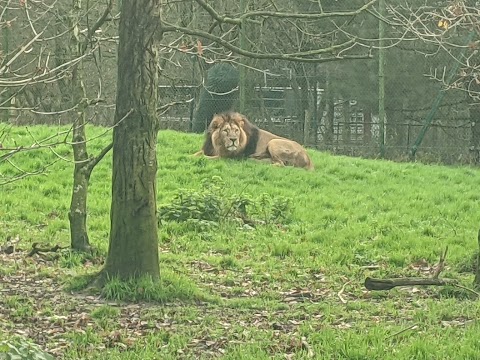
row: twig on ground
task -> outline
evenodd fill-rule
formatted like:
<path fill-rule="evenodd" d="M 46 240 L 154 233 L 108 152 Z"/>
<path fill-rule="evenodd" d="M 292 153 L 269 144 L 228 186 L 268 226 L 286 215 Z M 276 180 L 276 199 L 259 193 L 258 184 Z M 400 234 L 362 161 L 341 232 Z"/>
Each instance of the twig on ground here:
<path fill-rule="evenodd" d="M 438 279 L 439 275 L 443 270 L 445 266 L 445 261 L 448 250 L 448 246 L 447 245 L 444 252 L 440 254 L 440 259 L 438 265 L 437 265 L 432 277 L 434 279 Z"/>
<path fill-rule="evenodd" d="M 410 326 L 397 332 L 386 337 L 386 339 L 388 339 L 394 337 L 403 333 L 409 330 L 414 329 L 417 327 L 417 324 L 414 324 Z"/>
<path fill-rule="evenodd" d="M 341 289 L 337 294 L 337 295 L 342 303 L 345 304 L 347 303 L 347 300 L 344 299 L 342 295 L 343 295 L 344 291 L 346 286 L 351 283 L 351 279 L 350 281 L 345 282 Z"/>
<path fill-rule="evenodd" d="M 467 291 L 470 292 L 480 298 L 480 293 L 470 288 L 457 284 L 454 284 L 452 285 L 456 287 Z"/>

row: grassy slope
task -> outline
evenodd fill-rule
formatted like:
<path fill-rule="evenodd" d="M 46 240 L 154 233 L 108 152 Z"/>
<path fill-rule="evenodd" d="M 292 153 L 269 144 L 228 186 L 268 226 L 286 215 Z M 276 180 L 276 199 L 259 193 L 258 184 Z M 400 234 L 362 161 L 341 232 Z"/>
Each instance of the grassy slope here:
<path fill-rule="evenodd" d="M 191 357 L 258 358 L 293 354 L 298 358 L 314 356 L 324 359 L 430 359 L 473 358 L 478 351 L 478 326 L 474 321 L 480 316 L 480 305 L 451 289 L 393 290 L 387 293 L 368 293 L 361 286 L 366 276 L 414 276 L 423 275 L 438 258 L 440 252 L 448 245 L 447 268 L 441 276 L 459 278 L 468 286 L 473 276 L 462 271 L 470 266 L 476 247 L 480 170 L 466 167 L 449 167 L 357 159 L 310 151 L 317 170 L 312 172 L 291 168 L 279 168 L 247 161 L 211 161 L 190 156 L 201 144 L 201 136 L 165 131 L 159 134 L 158 204 L 169 202 L 178 188 L 199 189 L 202 180 L 217 175 L 224 179 L 226 194 L 245 193 L 255 198 L 264 193 L 292 198 L 295 209 L 293 223 L 286 229 L 264 226 L 248 232 L 227 225 L 214 232 L 193 231 L 185 226 L 170 223 L 160 228 L 161 265 L 163 273 L 174 285 L 213 300 L 201 306 L 186 302 L 166 307 L 150 307 L 141 315 L 149 320 L 169 315 L 178 323 L 174 330 L 165 329 L 136 341 L 132 352 L 122 352 L 113 347 L 109 359 L 156 358 Z M 49 169 L 49 175 L 34 177 L 0 188 L 0 239 L 19 234 L 23 244 L 36 241 L 69 244 L 67 213 L 70 193 L 72 167 L 70 163 L 59 162 Z M 89 229 L 92 242 L 105 253 L 108 245 L 111 160 L 109 156 L 96 169 L 92 177 L 89 201 Z M 17 166 L 31 170 L 55 158 L 52 153 L 45 151 L 21 155 L 14 159 Z M 101 342 L 101 335 L 91 333 L 92 339 L 81 338 L 66 354 L 67 358 L 98 358 L 85 343 Z M 25 129 L 15 129 L 10 138 L 20 143 L 31 142 Z M 38 139 L 52 132 L 52 128 L 36 127 L 30 129 Z M 15 169 L 3 163 L 0 172 L 4 177 L 13 174 Z M 97 151 L 108 142 L 108 137 L 90 146 Z M 70 156 L 70 149 L 57 149 L 61 155 Z M 92 135 L 103 130 L 91 128 Z M 372 271 L 365 266 L 378 265 Z M 109 324 L 106 329 L 115 329 L 115 325 Z M 95 324 L 100 329 L 106 330 L 104 325 Z"/>

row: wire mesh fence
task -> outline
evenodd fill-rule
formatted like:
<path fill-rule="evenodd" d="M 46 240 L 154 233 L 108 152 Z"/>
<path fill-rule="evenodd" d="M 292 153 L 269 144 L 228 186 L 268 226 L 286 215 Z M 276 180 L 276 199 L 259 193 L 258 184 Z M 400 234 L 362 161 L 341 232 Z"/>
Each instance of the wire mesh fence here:
<path fill-rule="evenodd" d="M 365 107 L 353 97 L 348 99 L 331 99 L 330 103 L 324 88 L 310 89 L 305 98 L 298 98 L 299 91 L 291 87 L 267 86 L 253 86 L 247 98 L 245 113 L 259 127 L 279 135 L 293 139 L 307 146 L 338 154 L 375 158 L 381 156 L 396 160 L 411 160 L 412 148 L 420 141 L 416 155 L 416 159 L 429 162 L 456 163 L 470 163 L 475 162 L 472 152 L 472 129 L 470 116 L 465 101 L 458 101 L 447 105 L 437 110 L 431 123 L 427 125 L 425 120 L 431 109 L 432 100 L 426 98 L 422 108 L 417 110 L 407 109 L 387 109 L 385 121 L 382 125 L 375 109 Z M 192 126 L 198 105 L 198 89 L 189 93 L 193 98 L 192 103 L 170 110 L 160 118 L 161 128 L 188 132 L 192 130 Z M 216 110 L 214 101 L 208 105 L 213 107 L 212 113 L 226 110 L 221 106 Z M 233 103 L 232 110 L 238 110 Z M 164 91 L 172 91 L 165 87 Z"/>

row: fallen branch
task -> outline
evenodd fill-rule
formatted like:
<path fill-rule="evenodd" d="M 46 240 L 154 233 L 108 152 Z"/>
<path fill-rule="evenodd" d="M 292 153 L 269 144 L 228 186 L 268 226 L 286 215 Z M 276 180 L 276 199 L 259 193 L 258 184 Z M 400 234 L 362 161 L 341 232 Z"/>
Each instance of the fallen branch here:
<path fill-rule="evenodd" d="M 58 245 L 58 244 L 52 247 L 48 247 L 44 248 L 38 247 L 38 243 L 33 243 L 32 246 L 32 250 L 31 248 L 30 252 L 26 255 L 30 257 L 36 254 L 44 253 L 49 252 L 56 252 L 59 250 L 66 249 L 69 247 L 63 247 Z"/>
<path fill-rule="evenodd" d="M 378 279 L 367 277 L 365 281 L 365 287 L 369 290 L 389 290 L 395 287 L 402 286 L 413 286 L 417 285 L 424 286 L 442 286 L 451 285 L 456 286 L 458 283 L 458 281 L 454 279 L 440 279 L 439 275 L 445 266 L 445 261 L 448 249 L 448 247 L 440 254 L 440 258 L 438 263 L 431 278 L 404 278 L 382 279 Z"/>
<path fill-rule="evenodd" d="M 389 290 L 395 287 L 402 286 L 413 286 L 417 285 L 426 286 L 431 285 L 436 286 L 455 285 L 459 282 L 454 279 L 425 278 L 405 278 L 383 279 L 378 279 L 367 277 L 365 281 L 365 287 L 369 290 Z"/>

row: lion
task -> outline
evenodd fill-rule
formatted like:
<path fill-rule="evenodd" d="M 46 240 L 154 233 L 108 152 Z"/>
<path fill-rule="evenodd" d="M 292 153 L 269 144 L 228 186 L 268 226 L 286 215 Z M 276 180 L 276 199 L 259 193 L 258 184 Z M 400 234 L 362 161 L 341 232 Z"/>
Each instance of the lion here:
<path fill-rule="evenodd" d="M 253 124 L 244 116 L 237 112 L 225 112 L 214 116 L 208 128 L 202 149 L 194 154 L 196 156 L 204 155 L 210 158 L 250 158 L 262 161 L 267 161 L 275 165 L 282 166 L 291 166 L 303 168 L 310 170 L 314 169 L 312 161 L 304 148 L 298 143 L 292 140 L 281 137 L 259 128 Z"/>

